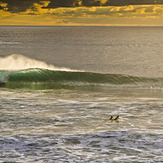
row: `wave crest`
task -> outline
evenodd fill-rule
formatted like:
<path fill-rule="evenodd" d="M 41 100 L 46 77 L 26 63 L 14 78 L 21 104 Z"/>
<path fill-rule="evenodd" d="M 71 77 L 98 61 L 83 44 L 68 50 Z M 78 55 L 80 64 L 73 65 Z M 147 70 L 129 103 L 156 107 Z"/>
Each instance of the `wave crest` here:
<path fill-rule="evenodd" d="M 66 68 L 63 67 L 63 68 L 56 67 L 52 65 L 50 65 L 42 61 L 40 61 L 26 57 L 22 55 L 18 54 L 12 54 L 12 55 L 2 58 L 0 58 L 0 70 L 20 70 L 34 68 L 46 69 L 60 71 L 73 71 L 73 70 Z"/>

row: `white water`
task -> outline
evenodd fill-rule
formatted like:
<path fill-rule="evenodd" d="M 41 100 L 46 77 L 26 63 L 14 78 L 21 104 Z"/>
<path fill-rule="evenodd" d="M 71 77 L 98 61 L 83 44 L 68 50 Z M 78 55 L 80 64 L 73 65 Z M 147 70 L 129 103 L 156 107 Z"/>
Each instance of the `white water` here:
<path fill-rule="evenodd" d="M 40 61 L 26 57 L 22 55 L 18 54 L 12 54 L 12 55 L 5 57 L 1 57 L 0 60 L 0 70 L 20 70 L 34 68 L 38 68 L 54 70 L 63 71 L 74 71 L 76 70 L 72 70 L 67 68 L 61 67 L 62 68 L 56 67 L 54 66 L 46 63 L 42 61 Z"/>
<path fill-rule="evenodd" d="M 38 163 L 43 162 L 79 162 L 83 163 L 88 162 L 139 162 L 140 160 L 143 162 L 163 162 L 163 120 L 162 118 L 163 114 L 162 110 L 163 108 L 162 92 L 155 90 L 146 90 L 113 89 L 106 92 L 97 92 L 61 90 L 49 91 L 38 91 L 32 92 L 14 91 L 0 90 L 0 113 L 1 117 L 0 122 L 0 161 L 15 162 L 34 162 Z M 116 116 L 120 116 L 119 121 L 110 121 L 110 115 Z"/>

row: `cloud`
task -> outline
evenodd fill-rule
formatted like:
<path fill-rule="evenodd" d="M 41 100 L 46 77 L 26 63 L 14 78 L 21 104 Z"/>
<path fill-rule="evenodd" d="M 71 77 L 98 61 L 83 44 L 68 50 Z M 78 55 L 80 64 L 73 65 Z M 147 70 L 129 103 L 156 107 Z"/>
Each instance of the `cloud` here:
<path fill-rule="evenodd" d="M 107 0 L 107 2 L 103 5 L 106 6 L 121 6 L 136 5 L 144 5 L 159 4 L 163 4 L 163 0 Z"/>
<path fill-rule="evenodd" d="M 27 9 L 32 8 L 35 3 L 42 4 L 42 1 L 40 0 L 20 0 L 22 1 L 18 0 L 1 0 L 2 3 L 6 3 L 7 4 L 5 8 L 2 6 L 1 5 L 1 9 L 5 9 L 10 12 L 14 13 L 25 12 Z"/>
<path fill-rule="evenodd" d="M 94 16 L 92 17 L 103 16 L 101 15 L 108 17 L 110 16 L 115 17 L 119 16 L 130 17 L 136 16 L 141 17 L 146 17 L 147 15 L 158 16 L 162 14 L 163 12 L 163 6 L 161 5 L 155 5 L 157 6 L 151 5 L 132 5 L 128 6 L 115 6 L 91 7 L 87 7 L 69 8 L 63 8 L 51 9 L 47 10 L 47 14 L 54 15 L 57 17 L 69 17 L 74 18 L 85 17 L 89 17 Z"/>
<path fill-rule="evenodd" d="M 159 25 L 163 23 L 161 23 L 163 16 L 163 0 L 156 1 L 152 0 L 0 0 L 0 25 L 60 25 L 81 25 L 86 24 L 88 25 L 99 24 L 103 25 L 108 24 L 133 24 L 146 23 L 150 24 L 150 21 Z M 160 3 L 162 5 L 156 5 L 156 3 Z M 155 5 L 150 5 L 151 2 Z M 145 3 L 147 5 L 141 5 Z"/>
<path fill-rule="evenodd" d="M 53 9 L 57 8 L 70 7 L 91 7 L 96 6 L 94 7 L 103 6 L 120 6 L 139 5 L 144 5 L 159 4 L 163 5 L 163 0 L 0 0 L 0 10 L 6 10 L 12 13 L 16 13 L 23 12 L 27 11 L 29 9 L 33 9 L 35 4 L 41 4 L 45 2 L 49 3 L 48 4 L 47 6 L 43 6 L 42 8 Z M 6 7 L 2 6 L 1 3 L 6 3 L 7 5 Z"/>
<path fill-rule="evenodd" d="M 76 7 L 81 6 L 82 0 L 50 0 L 50 2 L 48 6 L 47 7 L 47 8 L 51 8 L 66 7 Z"/>
<path fill-rule="evenodd" d="M 69 8 L 71 7 L 66 8 L 46 9 L 42 9 L 40 4 L 40 6 L 36 5 L 39 10 L 41 11 L 37 12 L 28 10 L 27 12 L 23 12 L 18 14 L 16 13 L 12 13 L 6 12 L 2 10 L 0 12 L 0 25 L 55 25 L 60 25 L 58 26 L 65 25 L 119 25 L 154 25 L 163 25 L 162 21 L 163 15 L 163 5 L 146 5 L 124 6 L 120 6 L 98 7 L 83 7 Z M 1 15 L 5 16 L 5 14 L 9 14 L 11 15 L 6 15 L 6 19 L 1 18 Z"/>
<path fill-rule="evenodd" d="M 97 6 L 95 7 L 100 6 L 120 6 L 137 5 L 144 5 L 159 4 L 163 4 L 163 0 L 50 0 L 50 2 L 48 6 L 47 7 L 47 8 L 51 8 L 66 7 L 77 7 L 82 6 L 88 7 Z"/>
<path fill-rule="evenodd" d="M 7 3 L 0 2 L 0 10 L 4 9 L 5 11 L 7 4 Z"/>

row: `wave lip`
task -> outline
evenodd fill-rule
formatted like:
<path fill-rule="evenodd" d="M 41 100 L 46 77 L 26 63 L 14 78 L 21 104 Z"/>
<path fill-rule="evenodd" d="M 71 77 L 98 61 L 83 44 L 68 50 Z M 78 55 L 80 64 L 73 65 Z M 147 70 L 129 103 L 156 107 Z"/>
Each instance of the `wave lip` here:
<path fill-rule="evenodd" d="M 55 71 L 46 69 L 42 69 L 36 68 L 37 69 L 32 69 L 22 70 L 14 72 L 9 75 L 8 80 L 10 82 L 18 82 L 16 81 L 23 82 L 75 82 L 94 83 L 101 83 L 120 84 L 127 84 L 131 83 L 140 82 L 146 79 L 146 78 L 133 77 L 131 76 L 115 74 L 104 74 L 89 72 L 77 72 L 73 71 L 69 72 L 65 71 Z"/>

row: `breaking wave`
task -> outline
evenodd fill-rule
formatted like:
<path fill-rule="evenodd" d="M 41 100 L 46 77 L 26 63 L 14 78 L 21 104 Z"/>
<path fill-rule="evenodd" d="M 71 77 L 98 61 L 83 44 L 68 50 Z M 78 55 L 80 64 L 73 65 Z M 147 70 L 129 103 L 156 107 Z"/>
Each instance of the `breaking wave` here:
<path fill-rule="evenodd" d="M 17 88 L 40 89 L 49 89 L 62 88 L 91 87 L 97 88 L 100 87 L 126 87 L 157 88 L 162 88 L 163 82 L 163 78 L 156 78 L 138 77 L 126 75 L 118 74 L 105 74 L 89 72 L 85 72 L 63 68 L 59 68 L 52 65 L 49 65 L 44 62 L 35 60 L 21 55 L 14 54 L 4 58 L 0 58 L 0 86 L 10 88 Z"/>
<path fill-rule="evenodd" d="M 122 86 L 131 87 L 160 87 L 162 86 L 163 78 L 155 78 L 137 77 L 125 75 L 115 74 L 104 74 L 88 72 L 62 71 L 50 70 L 46 69 L 32 68 L 34 69 L 30 69 L 15 71 L 11 71 L 1 70 L 0 73 L 0 78 L 1 86 L 12 88 L 24 88 L 43 89 L 64 88 L 68 87 L 99 86 L 107 87 L 112 86 L 119 86 L 124 87 Z"/>

